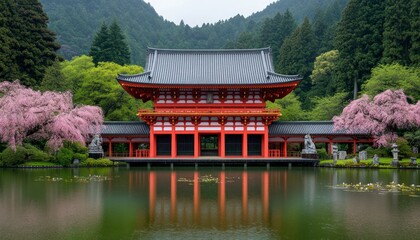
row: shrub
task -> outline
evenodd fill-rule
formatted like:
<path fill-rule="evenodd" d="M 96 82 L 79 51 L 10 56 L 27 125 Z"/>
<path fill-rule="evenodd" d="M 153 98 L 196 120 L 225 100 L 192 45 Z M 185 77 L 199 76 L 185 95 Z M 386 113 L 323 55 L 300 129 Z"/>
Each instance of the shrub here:
<path fill-rule="evenodd" d="M 320 160 L 324 160 L 329 159 L 329 156 L 325 148 L 320 148 L 322 149 L 317 149 L 317 152 Z"/>
<path fill-rule="evenodd" d="M 413 156 L 415 156 L 414 155 L 410 146 L 407 140 L 403 138 L 398 138 L 396 142 L 398 146 L 399 151 L 399 158 L 409 158 Z"/>
<path fill-rule="evenodd" d="M 56 157 L 57 157 L 58 164 L 59 163 L 64 166 L 69 166 L 72 162 L 74 153 L 71 149 L 64 147 L 62 147 L 58 152 Z"/>
<path fill-rule="evenodd" d="M 36 147 L 30 144 L 24 144 L 24 146 L 27 151 L 27 161 L 38 162 L 45 162 L 50 161 L 50 156 L 46 153 L 42 151 Z"/>
<path fill-rule="evenodd" d="M 373 157 L 376 153 L 378 156 L 379 157 L 391 157 L 391 149 L 387 148 L 378 148 L 368 147 L 366 150 L 369 157 Z"/>
<path fill-rule="evenodd" d="M 88 158 L 88 154 L 86 153 L 74 153 L 73 158 L 74 159 L 79 159 L 81 163 L 82 162 L 84 161 Z"/>
<path fill-rule="evenodd" d="M 78 142 L 66 142 L 64 146 L 70 149 L 75 153 L 83 154 L 87 154 L 88 153 L 88 149 L 87 147 L 83 145 Z"/>
<path fill-rule="evenodd" d="M 9 147 L 4 150 L 1 154 L 1 163 L 0 161 L 1 166 L 8 167 L 12 167 L 16 166 L 25 162 L 27 158 L 27 151 L 24 147 L 20 146 L 16 146 L 16 151 L 13 150 Z"/>
<path fill-rule="evenodd" d="M 114 163 L 108 159 L 103 159 L 105 158 L 99 159 L 88 158 L 83 162 L 79 165 L 81 166 L 92 167 L 107 167 L 114 166 Z"/>

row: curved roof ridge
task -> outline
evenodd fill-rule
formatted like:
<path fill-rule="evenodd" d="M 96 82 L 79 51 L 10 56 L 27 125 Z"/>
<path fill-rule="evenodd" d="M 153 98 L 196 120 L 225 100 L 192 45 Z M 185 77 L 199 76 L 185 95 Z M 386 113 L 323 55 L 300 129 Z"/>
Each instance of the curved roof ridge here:
<path fill-rule="evenodd" d="M 211 53 L 224 52 L 222 53 L 231 52 L 257 52 L 266 51 L 270 53 L 271 53 L 271 48 L 269 47 L 250 49 L 176 49 L 158 48 L 148 47 L 148 53 L 154 53 L 155 51 L 160 52 L 165 52 L 184 53 L 201 53 L 199 52 L 207 53 Z"/>
<path fill-rule="evenodd" d="M 268 72 L 268 74 L 281 77 L 294 78 L 302 78 L 301 76 L 297 74 L 298 75 L 293 75 L 281 74 L 270 71 L 266 71 Z"/>

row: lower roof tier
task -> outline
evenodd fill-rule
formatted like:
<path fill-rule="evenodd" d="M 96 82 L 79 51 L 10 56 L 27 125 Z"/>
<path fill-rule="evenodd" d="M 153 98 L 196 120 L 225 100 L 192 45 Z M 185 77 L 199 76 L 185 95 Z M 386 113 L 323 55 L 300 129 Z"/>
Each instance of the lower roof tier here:
<path fill-rule="evenodd" d="M 315 135 L 341 135 L 364 136 L 368 136 L 368 134 L 360 132 L 358 133 L 351 133 L 344 130 L 339 130 L 341 131 L 334 130 L 333 121 L 289 121 L 287 122 L 273 122 L 269 127 L 269 135 L 275 136 L 278 135 L 304 135 L 308 134 Z M 138 121 L 105 121 L 101 133 L 102 135 L 129 136 L 141 135 L 145 136 L 150 134 L 150 128 L 146 123 Z"/>

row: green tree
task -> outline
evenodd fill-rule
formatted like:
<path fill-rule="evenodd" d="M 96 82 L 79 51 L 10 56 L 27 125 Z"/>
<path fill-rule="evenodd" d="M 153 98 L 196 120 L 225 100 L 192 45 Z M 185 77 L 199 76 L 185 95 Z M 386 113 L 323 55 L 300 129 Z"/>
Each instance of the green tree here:
<path fill-rule="evenodd" d="M 56 52 L 60 46 L 55 40 L 55 34 L 48 29 L 48 17 L 43 11 L 42 6 L 38 0 L 6 0 L 1 2 L 0 15 L 0 45 L 2 50 L 0 56 L 0 80 L 11 80 L 20 79 L 23 84 L 29 86 L 38 86 L 43 78 L 46 68 L 54 63 L 57 57 Z"/>
<path fill-rule="evenodd" d="M 91 48 L 89 55 L 93 57 L 93 60 L 96 65 L 100 62 L 113 62 L 122 65 L 130 63 L 130 52 L 123 33 L 116 21 L 114 21 L 109 27 L 104 23 L 102 24 L 100 29 L 95 36 Z"/>
<path fill-rule="evenodd" d="M 285 97 L 281 99 L 277 99 L 274 103 L 269 101 L 266 102 L 266 107 L 270 109 L 280 109 L 282 115 L 279 119 L 279 120 L 284 121 L 298 121 L 307 120 L 307 116 L 306 111 L 302 110 L 301 103 L 296 95 L 292 92 Z"/>
<path fill-rule="evenodd" d="M 141 73 L 143 68 L 136 65 L 126 65 L 122 66 L 112 62 L 101 62 L 95 67 L 93 63 L 92 57 L 84 56 L 76 57 L 71 61 L 64 62 L 62 68 L 63 74 L 67 81 L 71 81 L 75 79 L 74 73 L 77 78 L 77 85 L 79 86 L 74 88 L 74 102 L 78 104 L 89 105 L 95 105 L 101 107 L 106 120 L 138 120 L 135 114 L 139 108 L 148 108 L 152 107 L 151 102 L 144 103 L 135 99 L 127 93 L 118 83 L 115 79 L 118 73 L 127 74 Z"/>
<path fill-rule="evenodd" d="M 403 89 L 405 94 L 411 98 L 413 102 L 417 102 L 420 98 L 420 67 L 406 67 L 399 64 L 391 64 L 389 65 L 380 65 L 372 69 L 371 78 L 366 81 L 364 85 L 362 85 L 362 92 L 372 97 L 388 89 L 398 90 Z"/>
<path fill-rule="evenodd" d="M 416 0 L 412 0 L 411 8 L 409 13 L 410 17 L 411 33 L 411 47 L 409 51 L 409 56 L 412 64 L 418 66 L 420 66 L 420 30 L 419 32 L 420 26 L 420 1 Z"/>
<path fill-rule="evenodd" d="M 411 31 L 416 31 L 411 29 L 410 22 L 411 21 L 409 12 L 410 12 L 412 0 L 386 0 L 385 10 L 385 14 L 383 38 L 383 46 L 384 50 L 382 60 L 383 63 L 387 64 L 397 62 L 401 64 L 406 65 L 410 63 L 409 52 L 411 45 Z"/>
<path fill-rule="evenodd" d="M 303 80 L 295 91 L 303 103 L 305 108 L 309 108 L 308 99 L 306 93 L 311 89 L 311 82 L 309 78 L 313 68 L 313 63 L 315 59 L 317 51 L 316 39 L 309 20 L 306 17 L 304 21 L 295 31 L 292 36 L 287 37 L 280 49 L 280 54 L 277 69 L 278 72 L 284 74 L 299 74 L 303 76 Z"/>
<path fill-rule="evenodd" d="M 383 0 L 350 0 L 343 12 L 341 20 L 338 24 L 335 40 L 335 44 L 336 48 L 339 52 L 339 59 L 337 63 L 338 75 L 340 82 L 340 90 L 348 92 L 352 91 L 357 92 L 357 88 L 369 77 L 371 68 L 377 65 L 382 56 L 383 48 L 382 39 L 384 19 L 384 7 L 385 5 Z"/>
<path fill-rule="evenodd" d="M 78 92 L 83 82 L 87 77 L 90 71 L 95 68 L 92 57 L 86 56 L 87 55 L 83 55 L 78 57 L 74 57 L 71 61 L 65 61 L 61 63 L 61 72 L 64 77 L 65 81 L 69 82 L 71 86 L 71 91 L 73 95 L 77 92 Z"/>
<path fill-rule="evenodd" d="M 333 117 L 341 114 L 342 111 L 346 104 L 346 100 L 348 93 L 337 93 L 333 96 L 321 97 L 316 97 L 311 100 L 315 103 L 315 107 L 309 112 L 309 116 L 310 120 L 332 120 Z"/>
<path fill-rule="evenodd" d="M 120 65 L 130 64 L 130 53 L 128 45 L 125 40 L 125 37 L 121 29 L 115 20 L 110 26 L 109 31 L 110 32 L 109 39 L 111 46 L 111 61 L 116 63 Z"/>
<path fill-rule="evenodd" d="M 100 30 L 97 32 L 94 38 L 89 54 L 93 59 L 93 61 L 96 65 L 100 62 L 104 62 L 111 61 L 111 49 L 112 47 L 110 39 L 110 32 L 107 25 L 104 23 L 102 23 Z"/>
<path fill-rule="evenodd" d="M 263 23 L 259 34 L 260 44 L 261 46 L 266 47 L 268 46 L 272 48 L 273 61 L 277 62 L 279 55 L 280 48 L 287 37 L 291 35 L 296 28 L 296 23 L 294 18 L 290 11 L 286 10 L 285 14 L 278 13 L 272 18 L 266 19 Z"/>
<path fill-rule="evenodd" d="M 327 52 L 323 53 L 316 58 L 314 64 L 314 68 L 310 76 L 313 85 L 310 94 L 311 97 L 318 96 L 330 96 L 334 95 L 337 89 L 337 84 L 335 74 L 336 68 L 336 64 L 339 54 L 337 50 L 332 50 Z"/>
<path fill-rule="evenodd" d="M 43 79 L 39 88 L 39 90 L 44 91 L 56 91 L 60 92 L 71 91 L 72 89 L 72 83 L 68 81 L 64 77 L 62 73 L 61 64 L 58 60 L 51 65 L 51 66 L 47 68 Z"/>

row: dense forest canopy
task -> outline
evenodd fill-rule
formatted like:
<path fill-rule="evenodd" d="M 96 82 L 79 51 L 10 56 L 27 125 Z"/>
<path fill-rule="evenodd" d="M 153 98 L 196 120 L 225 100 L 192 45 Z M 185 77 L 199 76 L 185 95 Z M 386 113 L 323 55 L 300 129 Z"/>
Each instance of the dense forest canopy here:
<path fill-rule="evenodd" d="M 227 20 L 222 20 L 214 24 L 204 24 L 199 27 L 192 27 L 183 23 L 176 23 L 170 22 L 158 15 L 151 5 L 142 0 L 97 0 L 93 1 L 79 0 L 41 0 L 45 11 L 50 19 L 50 28 L 57 33 L 58 40 L 62 45 L 60 52 L 66 59 L 71 59 L 72 57 L 88 53 L 95 34 L 100 28 L 103 22 L 109 24 L 115 20 L 119 23 L 127 39 L 131 52 L 131 63 L 143 65 L 146 57 L 145 49 L 149 46 L 167 48 L 224 48 L 228 42 L 234 41 L 241 33 L 250 31 L 254 32 L 259 30 L 262 21 L 269 17 L 273 17 L 278 13 L 284 13 L 288 9 L 295 18 L 297 22 L 301 22 L 308 15 L 311 19 L 315 14 L 317 9 L 338 8 L 333 14 L 339 14 L 348 0 L 283 0 L 275 2 L 262 11 L 254 14 L 247 18 L 240 15 L 234 16 Z"/>

